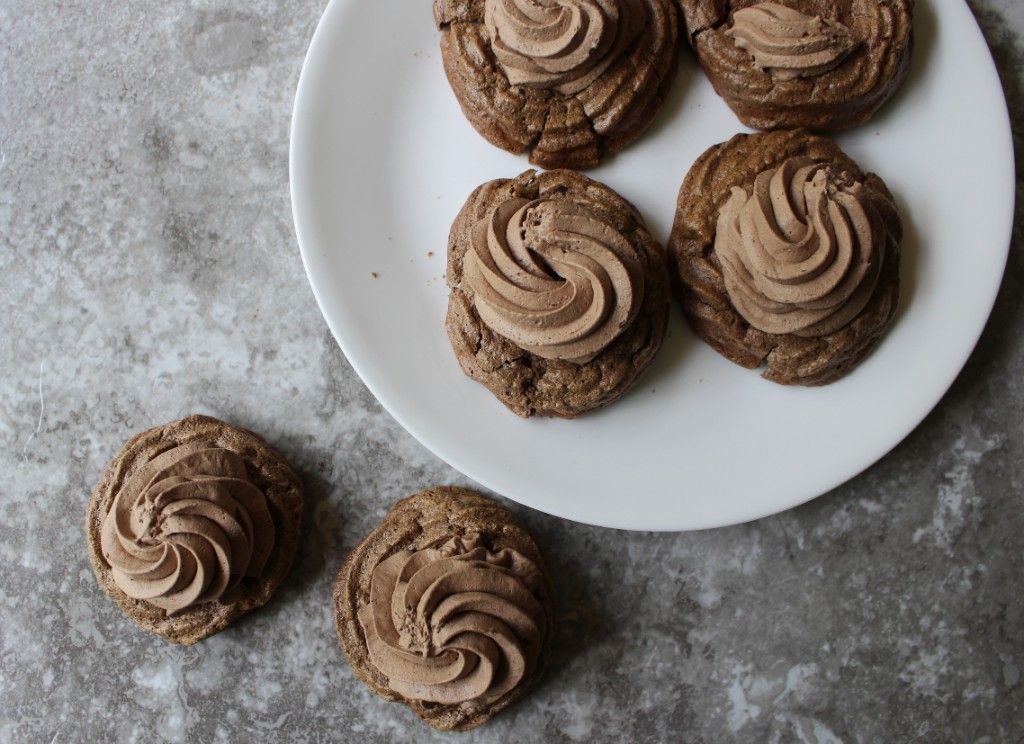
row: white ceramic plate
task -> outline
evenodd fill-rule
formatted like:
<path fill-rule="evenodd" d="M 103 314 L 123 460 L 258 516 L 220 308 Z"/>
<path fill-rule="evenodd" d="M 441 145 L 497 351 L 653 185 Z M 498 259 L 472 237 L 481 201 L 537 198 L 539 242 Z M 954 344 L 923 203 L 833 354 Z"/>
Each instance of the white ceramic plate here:
<path fill-rule="evenodd" d="M 917 4 L 914 68 L 902 90 L 869 125 L 838 139 L 863 168 L 880 173 L 896 196 L 905 221 L 902 306 L 894 326 L 875 353 L 847 378 L 821 389 L 783 388 L 729 362 L 695 339 L 674 308 L 668 337 L 654 364 L 630 393 L 608 408 L 573 421 L 518 418 L 460 371 L 443 327 L 448 292 L 443 278 L 449 225 L 473 187 L 493 178 L 515 176 L 529 167 L 525 157 L 507 154 L 486 143 L 465 121 L 445 79 L 429 2 L 331 1 L 315 33 L 299 82 L 291 134 L 291 191 L 297 233 L 308 277 L 329 326 L 354 368 L 387 410 L 422 443 L 464 474 L 502 495 L 543 511 L 578 521 L 626 529 L 685 530 L 739 523 L 793 507 L 841 484 L 883 456 L 917 425 L 951 385 L 980 335 L 1004 271 L 1012 220 L 1014 185 L 1013 153 L 1006 105 L 988 48 L 967 6 L 960 0 L 934 0 Z M 639 207 L 656 237 L 667 238 L 682 177 L 701 151 L 743 129 L 685 52 L 675 87 L 652 128 L 638 143 L 589 174 L 611 186 Z"/>

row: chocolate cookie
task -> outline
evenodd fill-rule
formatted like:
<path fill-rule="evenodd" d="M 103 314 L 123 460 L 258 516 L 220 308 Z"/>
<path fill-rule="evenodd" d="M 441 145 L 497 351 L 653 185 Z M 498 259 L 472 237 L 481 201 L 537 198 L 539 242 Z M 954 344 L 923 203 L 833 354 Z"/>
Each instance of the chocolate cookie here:
<path fill-rule="evenodd" d="M 290 569 L 298 543 L 303 501 L 300 481 L 285 461 L 258 436 L 210 417 L 196 415 L 142 432 L 129 440 L 107 467 L 87 506 L 86 527 L 91 563 L 99 585 L 136 624 L 175 643 L 188 646 L 223 629 L 240 616 L 268 603 Z"/>
<path fill-rule="evenodd" d="M 452 225 L 448 249 L 447 280 L 451 289 L 446 325 L 451 343 L 464 373 L 483 384 L 512 411 L 521 416 L 544 415 L 571 418 L 612 402 L 623 395 L 652 361 L 663 339 L 668 315 L 668 281 L 662 248 L 647 230 L 635 208 L 608 187 L 570 170 L 540 172 L 528 171 L 513 179 L 497 179 L 475 189 Z"/>
<path fill-rule="evenodd" d="M 553 623 L 550 582 L 544 561 L 531 536 L 497 503 L 465 488 L 434 487 L 398 502 L 384 519 L 345 560 L 335 582 L 333 596 L 336 624 L 343 651 L 357 676 L 377 694 L 389 700 L 405 703 L 429 725 L 439 730 L 467 730 L 480 725 L 510 705 L 540 678 Z"/>
<path fill-rule="evenodd" d="M 777 2 L 757 2 L 753 0 L 679 0 L 689 39 L 714 88 L 746 126 L 764 129 L 803 127 L 834 132 L 864 124 L 897 89 L 906 76 L 911 58 L 913 0 L 781 0 Z"/>
<path fill-rule="evenodd" d="M 877 174 L 865 173 L 832 141 L 801 129 L 737 136 L 706 151 L 692 166 L 680 190 L 674 226 L 669 241 L 669 253 L 684 313 L 698 335 L 728 359 L 749 369 L 765 365 L 764 378 L 783 384 L 822 385 L 840 378 L 865 358 L 892 322 L 898 303 L 902 224 L 890 192 Z"/>
<path fill-rule="evenodd" d="M 621 150 L 642 134 L 665 98 L 676 70 L 678 21 L 673 0 L 434 0 L 435 21 L 441 32 L 441 51 L 447 77 L 466 117 L 478 132 L 494 145 L 514 153 L 529 152 L 530 162 L 548 168 L 584 168 L 596 166 L 605 155 Z"/>

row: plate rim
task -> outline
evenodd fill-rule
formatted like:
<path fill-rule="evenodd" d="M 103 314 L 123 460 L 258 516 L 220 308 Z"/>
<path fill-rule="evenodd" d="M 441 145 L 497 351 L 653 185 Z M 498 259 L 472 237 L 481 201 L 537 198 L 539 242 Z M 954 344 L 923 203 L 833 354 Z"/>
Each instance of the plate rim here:
<path fill-rule="evenodd" d="M 941 384 L 939 396 L 916 416 L 908 416 L 904 426 L 893 427 L 893 434 L 862 463 L 858 462 L 828 480 L 829 485 L 818 493 L 804 495 L 767 507 L 752 509 L 741 518 L 697 518 L 687 527 L 664 526 L 640 520 L 629 526 L 571 515 L 550 504 L 540 505 L 528 497 L 507 495 L 495 482 L 496 478 L 480 477 L 475 466 L 431 441 L 431 437 L 401 413 L 400 409 L 364 371 L 356 356 L 352 354 L 335 322 L 331 318 L 311 264 L 312 242 L 305 236 L 298 194 L 299 186 L 297 168 L 303 146 L 296 135 L 302 123 L 301 112 L 311 94 L 309 68 L 333 15 L 357 0 L 328 0 L 306 50 L 296 87 L 289 128 L 289 191 L 293 223 L 304 271 L 320 312 L 338 346 L 362 382 L 391 417 L 427 450 L 463 475 L 500 496 L 535 510 L 571 521 L 604 528 L 652 532 L 688 532 L 744 524 L 795 508 L 827 494 L 871 468 L 898 447 L 941 403 L 973 354 L 988 322 L 1003 284 L 1012 241 L 1016 207 L 1015 153 L 1010 115 L 1004 87 L 989 44 L 972 10 L 964 2 L 962 10 L 971 20 L 971 30 L 979 39 L 984 50 L 984 69 L 990 83 L 995 81 L 1001 105 L 992 115 L 1001 131 L 1002 149 L 1009 155 L 1002 177 L 1006 202 L 999 274 L 975 326 L 965 337 L 971 339 Z M 671 317 L 679 321 L 674 296 Z"/>

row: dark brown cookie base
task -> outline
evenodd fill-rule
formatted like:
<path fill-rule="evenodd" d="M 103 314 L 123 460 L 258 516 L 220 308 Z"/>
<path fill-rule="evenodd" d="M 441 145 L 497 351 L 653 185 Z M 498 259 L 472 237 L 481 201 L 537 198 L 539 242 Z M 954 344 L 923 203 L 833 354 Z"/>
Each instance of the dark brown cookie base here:
<path fill-rule="evenodd" d="M 706 151 L 689 170 L 679 193 L 675 221 L 668 245 L 676 291 L 687 319 L 698 336 L 730 360 L 749 369 L 765 365 L 764 378 L 781 384 L 824 385 L 844 376 L 868 355 L 892 322 L 898 304 L 900 247 L 903 225 L 892 205 L 892 196 L 880 178 L 872 173 L 862 174 L 857 165 L 831 140 L 812 135 L 804 129 L 747 135 L 741 134 Z M 817 161 L 835 161 L 863 179 L 882 215 L 889 238 L 877 286 L 865 309 L 849 324 L 831 335 L 813 338 L 765 333 L 750 326 L 733 307 L 727 293 L 719 261 L 713 250 L 718 212 L 734 185 L 751 189 L 757 174 L 795 156 L 805 156 Z"/>
<path fill-rule="evenodd" d="M 405 703 L 423 720 L 435 729 L 464 731 L 477 727 L 506 708 L 525 693 L 542 676 L 544 660 L 552 633 L 554 619 L 551 602 L 550 578 L 541 553 L 532 538 L 515 520 L 512 514 L 490 499 L 468 489 L 440 486 L 419 493 L 398 502 L 379 525 L 354 549 L 341 566 L 334 585 L 333 598 L 335 619 L 341 646 L 356 675 L 376 693 L 388 700 Z M 530 559 L 540 569 L 545 581 L 544 596 L 540 598 L 546 614 L 547 632 L 536 669 L 518 686 L 490 704 L 441 705 L 405 699 L 389 689 L 386 678 L 371 664 L 362 629 L 358 621 L 358 609 L 369 602 L 372 571 L 378 563 L 402 549 L 419 550 L 452 535 L 460 535 L 473 530 L 478 531 L 491 549 L 511 548 Z"/>
<path fill-rule="evenodd" d="M 528 171 L 513 179 L 501 179 L 484 184 L 473 192 L 455 220 L 449 237 L 447 279 L 451 289 L 446 325 L 450 340 L 463 372 L 484 385 L 511 410 L 521 416 L 539 415 L 572 418 L 621 398 L 653 360 L 664 338 L 669 308 L 669 291 L 663 250 L 646 229 L 635 208 L 609 188 L 571 170 L 540 172 Z M 471 227 L 500 201 L 513 195 L 529 199 L 553 195 L 582 200 L 619 229 L 639 253 L 645 272 L 645 294 L 641 310 L 628 328 L 592 360 L 583 364 L 542 358 L 524 350 L 486 327 L 473 307 L 471 290 L 462 283 L 464 256 L 470 248 Z"/>
<path fill-rule="evenodd" d="M 446 75 L 463 112 L 474 128 L 493 145 L 514 153 L 528 152 L 530 162 L 541 167 L 582 169 L 597 166 L 603 158 L 628 146 L 646 130 L 666 97 L 676 71 L 678 52 L 678 20 L 674 0 L 645 0 L 651 15 L 647 28 L 627 54 L 588 89 L 574 96 L 564 96 L 554 91 L 512 86 L 491 52 L 488 33 L 483 24 L 484 0 L 434 0 L 434 17 L 441 34 L 441 50 Z M 621 111 L 611 125 L 596 124 L 587 114 L 599 100 L 603 109 L 614 106 Z M 620 78 L 628 74 L 635 78 L 626 86 Z"/>
<path fill-rule="evenodd" d="M 724 33 L 735 11 L 755 4 L 760 0 L 678 0 L 690 43 L 716 91 L 746 126 L 761 129 L 802 128 L 833 132 L 864 125 L 901 85 L 909 69 L 913 45 L 912 26 L 914 0 L 785 0 L 783 4 L 807 14 L 832 18 L 852 29 L 860 44 L 837 68 L 812 77 L 788 81 L 773 80 L 772 73 L 756 69 L 749 54 L 735 45 Z"/>
<path fill-rule="evenodd" d="M 141 432 L 128 441 L 109 464 L 89 500 L 86 517 L 86 529 L 91 563 L 99 585 L 137 625 L 176 644 L 191 645 L 222 630 L 239 617 L 265 605 L 278 589 L 290 569 L 299 541 L 303 504 L 302 484 L 284 459 L 256 434 L 230 425 L 211 417 L 196 415 Z M 130 597 L 114 584 L 110 567 L 102 556 L 100 535 L 103 521 L 121 487 L 136 470 L 162 452 L 185 443 L 199 440 L 240 454 L 254 484 L 264 492 L 277 529 L 277 539 L 261 578 L 245 579 L 222 600 L 197 605 L 173 617 L 151 604 Z"/>

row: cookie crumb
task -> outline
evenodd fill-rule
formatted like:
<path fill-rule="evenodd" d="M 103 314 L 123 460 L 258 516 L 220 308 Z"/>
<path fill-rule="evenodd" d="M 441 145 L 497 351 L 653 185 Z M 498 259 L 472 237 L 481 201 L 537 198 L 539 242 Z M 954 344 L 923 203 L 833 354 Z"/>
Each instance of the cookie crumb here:
<path fill-rule="evenodd" d="M 433 257 L 434 253 L 433 251 L 428 251 L 427 253 L 427 257 Z"/>
<path fill-rule="evenodd" d="M 371 274 L 374 279 L 379 278 L 379 276 L 378 272 L 371 272 Z"/>

